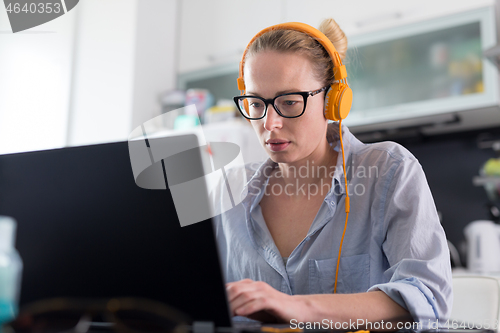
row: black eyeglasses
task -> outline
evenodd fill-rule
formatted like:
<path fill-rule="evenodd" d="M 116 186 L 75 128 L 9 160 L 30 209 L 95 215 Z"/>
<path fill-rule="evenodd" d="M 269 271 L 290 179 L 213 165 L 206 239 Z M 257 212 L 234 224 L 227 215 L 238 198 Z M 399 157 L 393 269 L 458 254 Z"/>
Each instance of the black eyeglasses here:
<path fill-rule="evenodd" d="M 330 87 L 327 86 L 317 90 L 306 92 L 296 92 L 279 95 L 271 99 L 266 99 L 256 96 L 248 96 L 246 95 L 233 97 L 239 111 L 246 119 L 255 120 L 261 119 L 266 116 L 268 104 L 272 104 L 277 113 L 284 118 L 296 118 L 301 116 L 304 112 L 306 108 L 307 98 L 310 96 L 314 96 L 324 91 Z"/>

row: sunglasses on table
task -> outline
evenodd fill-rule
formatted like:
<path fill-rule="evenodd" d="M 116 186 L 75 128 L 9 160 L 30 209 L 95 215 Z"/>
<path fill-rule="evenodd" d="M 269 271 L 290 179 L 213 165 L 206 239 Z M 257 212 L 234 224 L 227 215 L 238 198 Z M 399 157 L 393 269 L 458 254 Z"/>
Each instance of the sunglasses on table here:
<path fill-rule="evenodd" d="M 116 298 L 105 300 L 95 300 L 56 298 L 36 302 L 22 308 L 18 316 L 14 321 L 7 323 L 4 332 L 23 333 L 31 333 L 35 332 L 46 333 L 82 333 L 98 331 L 112 331 L 129 333 L 148 332 L 188 333 L 189 317 L 182 313 L 162 303 L 146 299 L 132 298 Z"/>

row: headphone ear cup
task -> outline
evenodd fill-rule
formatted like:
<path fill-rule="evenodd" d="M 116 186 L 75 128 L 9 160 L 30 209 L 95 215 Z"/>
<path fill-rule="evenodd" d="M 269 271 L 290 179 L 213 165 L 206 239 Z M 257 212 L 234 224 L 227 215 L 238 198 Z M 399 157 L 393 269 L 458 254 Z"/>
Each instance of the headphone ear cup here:
<path fill-rule="evenodd" d="M 325 117 L 326 118 L 330 120 L 336 121 L 339 119 L 336 119 L 335 114 L 335 106 L 334 108 L 335 100 L 335 92 L 336 88 L 336 84 L 334 84 L 330 86 L 325 95 L 324 113 Z"/>
<path fill-rule="evenodd" d="M 350 111 L 352 104 L 353 96 L 352 89 L 346 84 L 340 83 L 338 91 L 335 100 L 335 117 L 339 119 L 345 119 L 348 115 Z"/>
<path fill-rule="evenodd" d="M 330 120 L 337 121 L 341 120 L 346 118 L 351 108 L 352 102 L 352 90 L 347 84 L 341 83 L 333 83 L 327 92 L 325 99 L 325 108 L 324 113 L 326 118 Z"/>

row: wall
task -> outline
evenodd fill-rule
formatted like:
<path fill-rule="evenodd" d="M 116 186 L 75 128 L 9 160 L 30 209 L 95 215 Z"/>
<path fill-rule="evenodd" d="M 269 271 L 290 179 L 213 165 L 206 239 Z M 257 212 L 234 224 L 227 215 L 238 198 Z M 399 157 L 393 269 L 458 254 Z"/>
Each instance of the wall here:
<path fill-rule="evenodd" d="M 70 101 L 70 90 L 72 66 L 74 31 L 77 13 L 73 10 L 55 20 L 29 30 L 13 34 L 11 30 L 5 7 L 1 3 L 0 8 L 0 154 L 19 151 L 36 150 L 64 146 L 66 142 L 66 134 L 67 112 Z"/>
<path fill-rule="evenodd" d="M 148 120 L 160 114 L 160 108 L 159 99 L 162 92 L 176 87 L 177 44 L 178 19 L 179 5 L 177 0 L 147 0 L 149 1 L 138 1 L 137 12 L 136 43 L 135 48 L 135 71 L 133 91 L 132 122 L 130 129 L 133 129 Z"/>
<path fill-rule="evenodd" d="M 176 1 L 172 0 L 167 1 L 157 0 L 140 1 L 136 0 L 85 0 L 78 5 L 79 15 L 76 38 L 76 52 L 72 96 L 68 134 L 68 145 L 79 145 L 93 143 L 126 140 L 131 130 L 145 121 L 160 113 L 159 96 L 161 92 L 175 87 L 175 25 Z"/>
<path fill-rule="evenodd" d="M 79 14 L 75 38 L 75 52 L 69 125 L 67 141 L 68 145 L 79 145 L 97 142 L 118 140 L 126 138 L 130 123 L 132 112 L 134 65 L 134 58 L 136 15 L 137 0 L 88 0 L 80 2 L 75 9 Z"/>
<path fill-rule="evenodd" d="M 26 151 L 113 141 L 126 140 L 132 128 L 160 113 L 159 95 L 164 91 L 175 88 L 176 62 L 177 0 L 171 0 L 84 0 L 68 13 L 43 25 L 15 34 L 11 32 L 8 18 L 4 6 L 0 5 L 0 153 Z"/>

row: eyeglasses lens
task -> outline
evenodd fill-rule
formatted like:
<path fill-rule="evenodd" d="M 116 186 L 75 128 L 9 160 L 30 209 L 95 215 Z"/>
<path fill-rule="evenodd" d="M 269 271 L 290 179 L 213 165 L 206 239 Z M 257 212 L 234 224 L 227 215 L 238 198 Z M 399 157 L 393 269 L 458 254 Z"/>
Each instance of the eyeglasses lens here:
<path fill-rule="evenodd" d="M 265 109 L 266 107 L 264 101 L 261 100 L 261 99 L 249 97 L 247 98 L 243 98 L 239 99 L 239 107 L 240 109 L 247 117 L 252 118 L 260 118 L 264 115 Z"/>
<path fill-rule="evenodd" d="M 291 95 L 286 95 L 278 97 L 275 101 L 275 105 L 284 116 L 289 117 L 295 117 L 299 115 L 303 112 L 304 108 L 304 100 L 302 95 L 290 94 Z"/>

